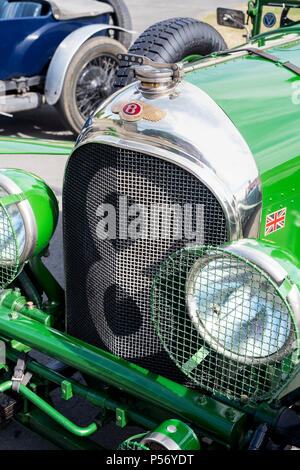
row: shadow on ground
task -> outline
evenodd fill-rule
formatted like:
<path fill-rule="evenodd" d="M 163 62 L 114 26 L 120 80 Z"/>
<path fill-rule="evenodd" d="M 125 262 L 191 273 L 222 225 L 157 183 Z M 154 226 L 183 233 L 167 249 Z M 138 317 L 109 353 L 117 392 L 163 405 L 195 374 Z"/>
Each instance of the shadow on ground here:
<path fill-rule="evenodd" d="M 36 110 L 17 113 L 11 118 L 0 115 L 0 136 L 33 138 L 62 140 L 74 140 L 74 136 L 71 131 L 67 130 L 61 120 L 57 111 L 53 106 L 45 105 Z"/>

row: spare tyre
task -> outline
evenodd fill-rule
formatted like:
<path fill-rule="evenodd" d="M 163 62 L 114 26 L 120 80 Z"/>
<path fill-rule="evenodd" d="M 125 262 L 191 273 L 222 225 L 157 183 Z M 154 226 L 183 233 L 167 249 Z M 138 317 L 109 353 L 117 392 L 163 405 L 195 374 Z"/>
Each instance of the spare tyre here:
<path fill-rule="evenodd" d="M 173 63 L 178 62 L 192 55 L 199 55 L 203 56 L 216 51 L 226 50 L 227 46 L 224 40 L 218 31 L 209 24 L 190 18 L 172 18 L 157 23 L 146 29 L 136 40 L 128 51 L 133 54 L 145 56 L 156 62 L 167 63 Z M 116 76 L 115 86 L 115 90 L 125 86 L 134 80 L 129 76 L 130 64 L 126 61 L 122 61 Z"/>
<path fill-rule="evenodd" d="M 121 27 L 130 31 L 132 30 L 132 23 L 131 16 L 127 7 L 124 0 L 101 0 L 109 4 L 114 8 L 114 13 L 111 15 L 113 20 L 114 25 Z M 132 35 L 133 34 L 115 30 L 113 38 L 119 41 L 128 49 L 131 44 L 132 40 Z"/>

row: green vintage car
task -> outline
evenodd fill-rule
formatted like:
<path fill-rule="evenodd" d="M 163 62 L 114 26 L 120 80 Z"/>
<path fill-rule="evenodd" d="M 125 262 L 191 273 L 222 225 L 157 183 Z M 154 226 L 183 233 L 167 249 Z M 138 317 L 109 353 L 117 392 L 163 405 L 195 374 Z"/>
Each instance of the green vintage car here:
<path fill-rule="evenodd" d="M 0 327 L 1 343 L 0 420 L 3 425 L 14 419 L 62 448 L 83 449 L 102 448 L 92 436 L 114 421 L 120 431 L 119 450 L 278 450 L 300 445 L 300 339 L 300 140 L 300 23 L 291 19 L 286 9 L 300 7 L 300 1 L 289 3 L 250 1 L 249 14 L 254 24 L 254 34 L 263 18 L 263 6 L 273 3 L 285 10 L 281 27 L 252 37 L 243 45 L 232 50 L 214 51 L 223 41 L 211 27 L 190 19 L 171 19 L 153 26 L 140 36 L 122 61 L 117 87 L 129 83 L 105 101 L 86 122 L 66 165 L 62 199 L 65 290 L 60 287 L 43 262 L 58 220 L 58 204 L 52 191 L 40 178 L 19 169 L 0 170 L 0 281 Z M 96 407 L 95 417 L 82 428 L 53 405 L 51 392 L 58 388 L 64 401 L 78 394 Z M 222 10 L 220 21 L 241 25 L 245 22 L 240 14 Z M 175 63 L 172 58 L 179 49 L 187 61 Z M 201 28 L 203 35 L 194 48 L 195 39 Z"/>

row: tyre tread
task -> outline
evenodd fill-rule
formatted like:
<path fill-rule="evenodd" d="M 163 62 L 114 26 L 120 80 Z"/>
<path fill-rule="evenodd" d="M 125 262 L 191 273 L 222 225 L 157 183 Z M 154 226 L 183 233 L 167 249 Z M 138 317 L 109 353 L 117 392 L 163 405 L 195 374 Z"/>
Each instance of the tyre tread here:
<path fill-rule="evenodd" d="M 208 53 L 226 49 L 226 43 L 220 34 L 211 25 L 192 18 L 186 18 L 177 17 L 161 21 L 149 27 L 138 37 L 129 50 L 129 53 L 145 56 L 157 62 L 176 62 L 188 55 L 192 55 L 187 52 L 195 50 L 199 55 L 202 50 L 203 55 Z M 128 61 L 122 61 L 117 76 L 115 83 L 115 89 L 120 89 L 128 84 L 133 80 L 129 76 L 130 67 Z M 180 55 L 180 50 L 183 57 L 178 58 Z"/>

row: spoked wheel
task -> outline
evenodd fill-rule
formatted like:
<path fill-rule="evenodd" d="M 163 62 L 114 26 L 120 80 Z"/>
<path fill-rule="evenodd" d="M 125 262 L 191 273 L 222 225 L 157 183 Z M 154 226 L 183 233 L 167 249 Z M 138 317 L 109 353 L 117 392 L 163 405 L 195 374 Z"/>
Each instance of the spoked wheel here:
<path fill-rule="evenodd" d="M 76 101 L 78 109 L 83 118 L 87 119 L 92 112 L 96 109 L 98 105 L 112 93 L 114 79 L 119 67 L 119 61 L 115 56 L 108 54 L 101 54 L 87 63 L 79 77 L 76 88 Z"/>
<path fill-rule="evenodd" d="M 113 91 L 113 86 L 119 66 L 118 54 L 126 52 L 126 48 L 116 40 L 105 37 L 96 37 L 87 41 L 74 56 L 66 74 L 62 92 L 59 100 L 57 106 L 59 112 L 66 125 L 75 133 L 79 133 L 85 121 L 90 115 Z"/>

